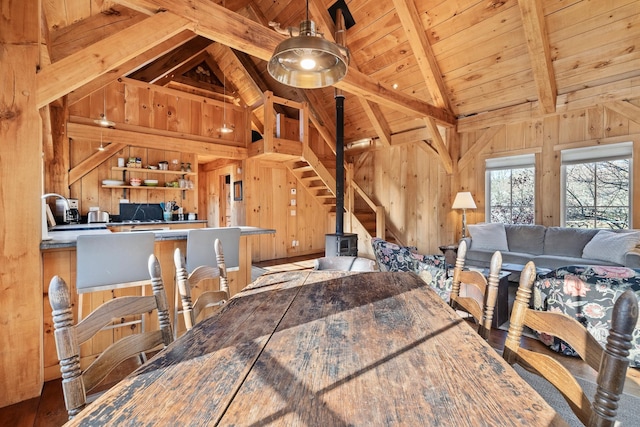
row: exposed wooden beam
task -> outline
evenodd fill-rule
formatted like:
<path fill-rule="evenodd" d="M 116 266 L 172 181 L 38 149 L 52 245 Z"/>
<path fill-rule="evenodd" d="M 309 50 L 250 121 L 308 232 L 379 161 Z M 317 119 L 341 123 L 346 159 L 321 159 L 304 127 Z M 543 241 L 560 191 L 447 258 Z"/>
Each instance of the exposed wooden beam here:
<path fill-rule="evenodd" d="M 129 75 L 128 77 L 150 83 L 154 83 L 171 73 L 179 69 L 183 64 L 188 63 L 208 47 L 212 42 L 208 38 L 198 36 L 189 41 L 158 59 Z"/>
<path fill-rule="evenodd" d="M 492 127 L 486 130 L 471 147 L 460 159 L 458 162 L 458 170 L 464 169 L 469 163 L 473 162 L 484 148 L 490 143 L 492 139 L 500 130 L 504 128 L 504 125 L 500 125 L 498 126 Z"/>
<path fill-rule="evenodd" d="M 640 124 L 640 107 L 637 106 L 626 101 L 613 101 L 615 102 L 607 103 L 603 104 L 605 107 L 622 115 L 628 119 L 636 123 Z"/>
<path fill-rule="evenodd" d="M 431 140 L 435 149 L 436 150 L 446 172 L 449 174 L 453 173 L 453 163 L 446 145 L 443 140 L 437 125 L 435 121 L 431 118 L 427 117 L 424 121 L 431 135 Z"/>
<path fill-rule="evenodd" d="M 172 12 L 195 23 L 195 32 L 210 39 L 263 60 L 268 61 L 278 43 L 284 40 L 285 36 L 238 14 L 222 7 L 214 2 L 200 2 L 195 5 L 184 1 L 168 0 L 129 0 L 145 7 L 154 7 Z M 416 116 L 430 116 L 439 122 L 448 126 L 452 126 L 456 123 L 456 119 L 451 112 L 418 99 L 386 87 L 379 82 L 351 67 L 343 80 L 333 86 L 380 104 L 389 105 L 409 115 Z"/>
<path fill-rule="evenodd" d="M 99 13 L 92 14 L 67 25 L 55 25 L 50 31 L 50 50 L 52 62 L 56 62 L 107 37 L 125 29 L 148 18 L 148 14 L 141 14 L 121 5 L 115 5 L 110 3 L 109 8 Z M 60 1 L 45 1 L 51 4 L 46 7 L 51 14 L 53 8 L 60 8 Z M 103 5 L 107 3 L 103 1 Z"/>
<path fill-rule="evenodd" d="M 140 54 L 116 68 L 112 69 L 108 72 L 99 76 L 87 83 L 70 92 L 68 96 L 68 104 L 72 105 L 92 93 L 108 85 L 119 78 L 126 75 L 147 63 L 152 61 L 173 49 L 192 39 L 197 36 L 192 32 L 185 30 L 165 41 Z"/>
<path fill-rule="evenodd" d="M 198 137 L 198 141 L 187 137 L 172 136 L 166 131 L 161 133 L 151 132 L 147 129 L 137 126 L 129 126 L 129 130 L 107 128 L 77 123 L 67 123 L 67 134 L 70 138 L 98 140 L 101 134 L 108 139 L 119 141 L 127 145 L 164 150 L 182 152 L 187 152 L 199 155 L 214 156 L 231 159 L 246 159 L 248 154 L 247 149 L 243 147 L 239 147 L 218 143 L 212 138 Z M 206 143 L 204 140 L 212 141 Z"/>
<path fill-rule="evenodd" d="M 93 170 L 105 161 L 126 147 L 126 144 L 120 143 L 110 143 L 101 151 L 97 151 L 70 170 L 68 175 L 69 185 L 74 183 Z"/>
<path fill-rule="evenodd" d="M 109 72 L 153 47 L 158 45 L 193 25 L 190 21 L 168 13 L 159 13 L 143 21 L 89 46 L 44 68 L 36 76 L 37 90 L 36 103 L 39 108 L 89 82 L 93 79 Z"/>
<path fill-rule="evenodd" d="M 550 113 L 555 112 L 557 91 L 555 77 L 552 64 L 549 43 L 543 11 L 542 2 L 538 0 L 519 0 L 518 3 L 520 9 L 524 31 L 537 89 L 539 101 L 544 113 Z"/>
<path fill-rule="evenodd" d="M 437 106 L 452 111 L 451 105 L 446 93 L 446 87 L 436 59 L 428 40 L 417 9 L 413 0 L 393 0 L 396 12 L 404 29 L 406 35 L 410 46 L 433 102 Z"/>
<path fill-rule="evenodd" d="M 592 107 L 597 104 L 605 104 L 612 101 L 630 99 L 640 97 L 640 80 L 636 78 L 630 78 L 625 80 L 580 90 L 558 96 L 556 108 L 557 112 L 568 112 Z M 539 103 L 535 101 L 504 108 L 459 119 L 457 129 L 459 133 L 472 132 L 499 125 L 537 120 L 544 116 L 539 107 Z"/>

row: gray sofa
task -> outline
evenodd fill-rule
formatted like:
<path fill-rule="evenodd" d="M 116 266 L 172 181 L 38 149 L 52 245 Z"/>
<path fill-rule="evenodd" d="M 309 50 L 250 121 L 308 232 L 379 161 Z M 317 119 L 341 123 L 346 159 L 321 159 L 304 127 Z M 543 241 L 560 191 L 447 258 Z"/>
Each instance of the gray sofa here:
<path fill-rule="evenodd" d="M 465 237 L 469 248 L 466 258 L 469 265 L 488 267 L 493 252 L 500 249 L 504 263 L 524 264 L 532 259 L 537 267 L 552 269 L 570 265 L 592 265 L 625 266 L 631 268 L 640 268 L 640 250 L 636 248 L 640 241 L 640 233 L 636 230 L 611 230 L 583 229 L 563 227 L 547 227 L 540 225 L 519 225 L 488 223 L 468 226 L 471 237 Z"/>

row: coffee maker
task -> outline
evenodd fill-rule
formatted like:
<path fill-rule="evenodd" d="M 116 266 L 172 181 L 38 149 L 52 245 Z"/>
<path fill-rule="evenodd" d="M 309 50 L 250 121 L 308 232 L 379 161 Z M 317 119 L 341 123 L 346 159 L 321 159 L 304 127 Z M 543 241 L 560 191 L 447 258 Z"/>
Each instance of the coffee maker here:
<path fill-rule="evenodd" d="M 80 213 L 78 207 L 78 199 L 67 199 L 65 204 L 65 200 L 57 199 L 56 202 L 56 220 L 64 224 L 78 224 L 80 221 Z"/>

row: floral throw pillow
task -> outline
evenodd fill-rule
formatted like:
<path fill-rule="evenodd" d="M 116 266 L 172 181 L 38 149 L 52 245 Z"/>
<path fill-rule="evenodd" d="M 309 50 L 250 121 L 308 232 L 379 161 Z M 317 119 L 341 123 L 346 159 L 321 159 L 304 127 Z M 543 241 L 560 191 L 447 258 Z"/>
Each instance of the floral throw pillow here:
<path fill-rule="evenodd" d="M 534 308 L 538 310 L 554 311 L 563 313 L 575 318 L 586 327 L 596 340 L 604 346 L 611 326 L 611 314 L 616 299 L 627 289 L 632 289 L 640 299 L 640 270 L 623 267 L 603 266 L 567 266 L 556 270 L 540 278 L 534 285 Z M 538 334 L 540 340 L 553 350 L 563 354 L 577 356 L 574 350 L 565 342 L 556 337 L 545 334 Z M 640 367 L 640 329 L 636 328 L 633 333 L 632 346 L 629 357 L 631 366 Z"/>

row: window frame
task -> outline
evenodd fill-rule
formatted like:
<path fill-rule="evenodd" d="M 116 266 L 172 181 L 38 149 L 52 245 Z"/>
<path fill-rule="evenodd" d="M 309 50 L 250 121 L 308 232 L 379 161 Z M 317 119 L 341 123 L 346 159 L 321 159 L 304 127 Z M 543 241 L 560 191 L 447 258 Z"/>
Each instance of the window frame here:
<path fill-rule="evenodd" d="M 628 229 L 633 229 L 633 141 L 627 141 L 620 143 L 615 143 L 604 145 L 561 150 L 560 183 L 560 225 L 566 228 L 566 211 L 567 207 L 566 200 L 566 166 L 571 165 L 590 163 L 597 163 L 616 160 L 628 159 L 629 163 L 629 167 L 628 216 L 629 220 Z"/>
<path fill-rule="evenodd" d="M 537 194 L 536 196 L 537 185 L 536 156 L 534 152 L 529 154 L 524 154 L 509 156 L 489 158 L 485 159 L 485 222 L 492 222 L 491 207 L 491 172 L 499 170 L 508 170 L 529 168 L 533 169 L 534 185 L 533 210 L 534 214 L 533 224 L 535 224 L 536 206 Z M 513 193 L 513 185 L 511 188 L 511 196 Z"/>

